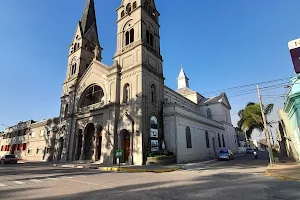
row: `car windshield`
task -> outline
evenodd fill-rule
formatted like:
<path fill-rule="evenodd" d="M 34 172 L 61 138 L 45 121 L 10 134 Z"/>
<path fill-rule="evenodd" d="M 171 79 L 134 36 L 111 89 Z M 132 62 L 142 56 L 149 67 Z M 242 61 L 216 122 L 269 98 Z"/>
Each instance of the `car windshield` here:
<path fill-rule="evenodd" d="M 228 153 L 228 150 L 221 150 L 220 153 Z"/>

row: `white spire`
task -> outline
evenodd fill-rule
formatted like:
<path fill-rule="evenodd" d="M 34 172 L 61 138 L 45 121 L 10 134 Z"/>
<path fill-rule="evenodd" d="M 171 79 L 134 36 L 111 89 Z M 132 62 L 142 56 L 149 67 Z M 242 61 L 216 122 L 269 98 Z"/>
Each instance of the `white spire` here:
<path fill-rule="evenodd" d="M 183 69 L 183 67 L 181 64 L 181 69 L 179 75 L 177 79 L 178 81 L 178 89 L 185 88 L 185 87 L 189 88 L 189 82 L 188 82 L 189 80 L 186 75 Z"/>
<path fill-rule="evenodd" d="M 186 75 L 183 69 L 182 63 L 181 65 L 181 69 L 179 74 L 178 79 L 181 78 L 187 77 L 186 76 Z"/>

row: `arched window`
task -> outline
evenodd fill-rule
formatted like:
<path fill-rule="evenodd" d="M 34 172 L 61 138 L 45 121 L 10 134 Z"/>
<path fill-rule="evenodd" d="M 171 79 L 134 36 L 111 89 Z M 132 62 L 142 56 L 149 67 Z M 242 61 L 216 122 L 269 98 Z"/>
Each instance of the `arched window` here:
<path fill-rule="evenodd" d="M 125 45 L 128 45 L 130 40 L 129 39 L 129 33 L 128 30 L 125 34 Z"/>
<path fill-rule="evenodd" d="M 64 117 L 67 117 L 68 115 L 69 109 L 69 105 L 67 103 L 65 106 L 64 113 Z"/>
<path fill-rule="evenodd" d="M 134 42 L 134 29 L 131 29 L 130 32 L 130 43 Z"/>
<path fill-rule="evenodd" d="M 75 62 L 71 67 L 71 75 L 75 74 L 76 72 L 76 66 L 77 66 Z"/>
<path fill-rule="evenodd" d="M 219 147 L 221 147 L 221 143 L 220 134 L 218 132 L 218 141 Z"/>
<path fill-rule="evenodd" d="M 207 118 L 212 119 L 212 114 L 210 109 L 209 108 L 206 110 L 207 114 Z"/>
<path fill-rule="evenodd" d="M 207 131 L 205 131 L 206 144 L 207 148 L 210 148 L 209 136 Z"/>
<path fill-rule="evenodd" d="M 81 101 L 80 107 L 83 107 L 94 104 L 101 102 L 102 98 L 103 100 L 104 94 L 103 90 L 100 86 L 96 85 L 92 85 L 83 93 Z"/>
<path fill-rule="evenodd" d="M 130 97 L 130 86 L 128 83 L 124 85 L 123 92 L 123 102 L 125 103 L 129 101 Z"/>
<path fill-rule="evenodd" d="M 134 29 L 132 28 L 131 30 L 126 32 L 125 35 L 125 45 L 127 45 L 133 42 L 134 42 Z"/>
<path fill-rule="evenodd" d="M 191 130 L 190 129 L 187 125 L 186 130 L 186 140 L 187 148 L 192 148 L 191 132 Z"/>
<path fill-rule="evenodd" d="M 152 33 L 148 30 L 146 32 L 146 42 L 152 47 L 154 47 L 154 37 Z"/>
<path fill-rule="evenodd" d="M 131 12 L 131 4 L 129 4 L 131 3 L 127 4 L 126 8 L 126 12 L 129 13 Z"/>
<path fill-rule="evenodd" d="M 222 134 L 222 137 L 223 147 L 226 147 L 225 143 L 224 134 Z"/>
<path fill-rule="evenodd" d="M 125 16 L 125 12 L 124 9 L 121 13 L 121 18 Z"/>
<path fill-rule="evenodd" d="M 151 101 L 152 103 L 156 102 L 156 88 L 154 84 L 152 84 L 151 87 Z"/>
<path fill-rule="evenodd" d="M 134 10 L 137 6 L 137 2 L 134 2 L 133 4 L 133 8 Z"/>

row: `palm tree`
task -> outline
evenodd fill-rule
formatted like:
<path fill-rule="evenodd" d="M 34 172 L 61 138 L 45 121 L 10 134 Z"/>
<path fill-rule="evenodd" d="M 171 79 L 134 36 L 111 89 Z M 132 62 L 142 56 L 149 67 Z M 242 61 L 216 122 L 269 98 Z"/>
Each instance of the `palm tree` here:
<path fill-rule="evenodd" d="M 251 102 L 249 102 L 244 109 L 239 111 L 238 114 L 240 118 L 240 119 L 237 124 L 238 124 L 238 127 L 242 129 L 246 134 L 248 138 L 251 138 L 252 132 L 255 130 L 257 130 L 261 132 L 264 130 L 264 125 L 262 117 L 261 109 L 259 104 Z M 271 113 L 273 109 L 274 105 L 275 104 L 269 104 L 265 106 L 264 107 L 264 114 L 267 115 Z M 273 122 L 267 122 L 268 125 L 271 126 L 271 123 Z"/>

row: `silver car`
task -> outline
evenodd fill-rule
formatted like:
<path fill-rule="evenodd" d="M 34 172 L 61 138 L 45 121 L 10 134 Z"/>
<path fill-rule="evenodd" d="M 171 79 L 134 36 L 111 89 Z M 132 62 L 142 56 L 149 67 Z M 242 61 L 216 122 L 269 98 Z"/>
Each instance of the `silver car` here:
<path fill-rule="evenodd" d="M 218 160 L 233 160 L 233 154 L 231 150 L 221 150 L 218 156 Z"/>

